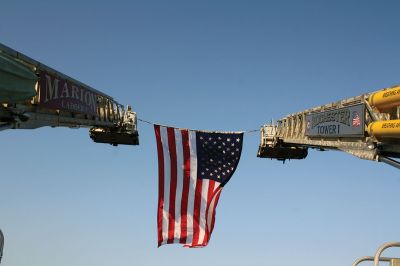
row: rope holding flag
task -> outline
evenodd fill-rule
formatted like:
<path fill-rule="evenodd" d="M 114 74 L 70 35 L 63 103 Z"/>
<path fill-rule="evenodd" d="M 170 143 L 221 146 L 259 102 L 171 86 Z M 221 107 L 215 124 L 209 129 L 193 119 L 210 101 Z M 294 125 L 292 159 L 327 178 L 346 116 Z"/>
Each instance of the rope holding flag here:
<path fill-rule="evenodd" d="M 203 247 L 208 244 L 214 227 L 216 209 L 222 188 L 229 181 L 236 169 L 240 158 L 243 142 L 243 132 L 213 132 L 199 131 L 154 125 L 158 154 L 159 176 L 158 211 L 157 217 L 158 237 L 158 246 L 165 244 L 179 243 L 187 247 Z"/>

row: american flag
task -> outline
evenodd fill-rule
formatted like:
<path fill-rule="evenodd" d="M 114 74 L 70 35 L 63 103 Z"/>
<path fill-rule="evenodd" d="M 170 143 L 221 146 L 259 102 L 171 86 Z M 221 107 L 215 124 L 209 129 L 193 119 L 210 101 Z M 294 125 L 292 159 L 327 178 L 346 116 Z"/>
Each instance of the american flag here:
<path fill-rule="evenodd" d="M 216 207 L 223 187 L 230 179 L 237 167 L 241 154 L 243 139 L 243 133 L 223 133 L 195 131 L 154 125 L 157 144 L 159 171 L 159 187 L 157 224 L 158 228 L 158 246 L 165 244 L 180 243 L 187 247 L 199 247 L 207 245 L 211 236 L 214 227 Z"/>
<path fill-rule="evenodd" d="M 359 115 L 358 112 L 353 112 L 353 116 L 352 123 L 353 126 L 357 126 L 357 127 L 361 125 L 361 120 Z"/>

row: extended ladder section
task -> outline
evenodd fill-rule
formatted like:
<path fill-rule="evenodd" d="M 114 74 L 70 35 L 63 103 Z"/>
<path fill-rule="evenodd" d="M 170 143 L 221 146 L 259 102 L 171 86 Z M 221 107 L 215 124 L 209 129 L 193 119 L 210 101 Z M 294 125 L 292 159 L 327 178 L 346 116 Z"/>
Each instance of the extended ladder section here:
<path fill-rule="evenodd" d="M 126 109 L 111 97 L 91 87 L 61 73 L 22 54 L 10 48 L 0 44 L 0 130 L 11 129 L 33 129 L 46 126 L 57 127 L 69 127 L 73 128 L 82 127 L 90 128 L 90 137 L 96 142 L 102 143 L 135 145 L 139 144 L 136 113 L 128 105 Z"/>
<path fill-rule="evenodd" d="M 307 155 L 308 148 L 322 150 L 338 150 L 346 152 L 363 159 L 385 162 L 400 169 L 400 163 L 391 158 L 400 158 L 400 87 L 397 86 L 366 94 L 310 109 L 290 115 L 274 123 L 268 124 L 261 127 L 261 139 L 257 157 L 282 160 L 291 159 L 304 159 Z"/>

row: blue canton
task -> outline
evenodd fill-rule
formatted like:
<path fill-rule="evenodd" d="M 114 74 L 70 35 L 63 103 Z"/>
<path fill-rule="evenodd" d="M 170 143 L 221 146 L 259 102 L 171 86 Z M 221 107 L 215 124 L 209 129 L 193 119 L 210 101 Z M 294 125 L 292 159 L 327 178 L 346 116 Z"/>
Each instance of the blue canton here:
<path fill-rule="evenodd" d="M 227 183 L 235 171 L 239 161 L 242 149 L 243 139 L 243 133 L 218 133 L 196 132 L 197 163 L 197 168 L 198 178 L 215 180 L 219 182 L 223 185 Z"/>

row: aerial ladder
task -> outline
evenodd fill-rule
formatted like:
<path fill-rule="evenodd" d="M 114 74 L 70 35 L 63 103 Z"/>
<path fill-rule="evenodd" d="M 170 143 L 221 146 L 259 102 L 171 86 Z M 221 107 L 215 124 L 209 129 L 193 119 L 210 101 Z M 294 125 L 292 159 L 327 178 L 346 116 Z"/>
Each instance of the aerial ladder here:
<path fill-rule="evenodd" d="M 90 136 L 95 143 L 107 143 L 117 146 L 118 144 L 139 145 L 136 114 L 130 106 L 125 107 L 106 94 L 53 69 L 0 43 L 0 130 L 13 129 L 34 129 L 46 126 L 55 127 L 64 127 L 77 128 L 82 127 L 89 128 Z"/>
<path fill-rule="evenodd" d="M 308 148 L 316 149 L 321 151 L 328 150 L 337 150 L 346 152 L 362 159 L 387 163 L 400 169 L 400 162 L 395 159 L 400 157 L 400 86 L 395 86 L 377 91 L 309 109 L 289 115 L 273 123 L 263 125 L 260 130 L 261 138 L 257 156 L 263 158 L 270 158 L 284 161 L 288 159 L 305 159 L 308 153 Z"/>

